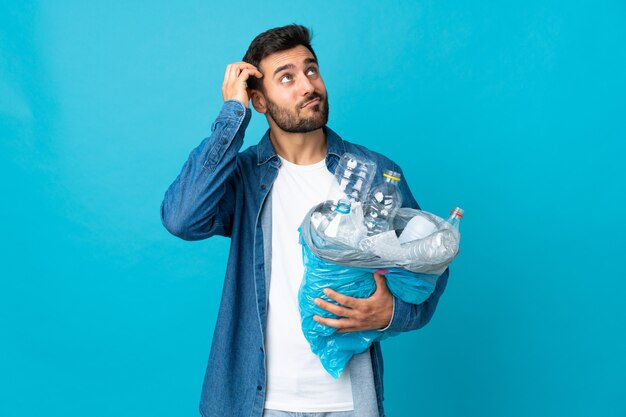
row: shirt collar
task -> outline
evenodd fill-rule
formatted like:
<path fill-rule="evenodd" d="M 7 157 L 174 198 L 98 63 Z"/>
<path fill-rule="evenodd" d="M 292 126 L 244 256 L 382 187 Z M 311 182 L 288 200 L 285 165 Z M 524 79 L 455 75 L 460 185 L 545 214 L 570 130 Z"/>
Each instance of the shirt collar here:
<path fill-rule="evenodd" d="M 333 130 L 326 126 L 323 128 L 326 135 L 327 145 L 327 159 L 329 155 L 333 155 L 339 158 L 346 152 L 346 147 L 345 143 Z M 274 158 L 278 158 L 276 151 L 271 143 L 269 135 L 270 130 L 268 129 L 259 143 L 257 147 L 257 156 L 258 160 L 257 164 L 260 165 L 264 164 Z"/>

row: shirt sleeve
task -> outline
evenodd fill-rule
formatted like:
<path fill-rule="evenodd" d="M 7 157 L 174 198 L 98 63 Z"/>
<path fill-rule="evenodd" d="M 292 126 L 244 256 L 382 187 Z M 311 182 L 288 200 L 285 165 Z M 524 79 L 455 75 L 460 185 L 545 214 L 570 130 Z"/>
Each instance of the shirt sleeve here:
<path fill-rule="evenodd" d="M 215 235 L 229 236 L 235 203 L 236 182 L 234 178 L 237 162 L 237 155 L 243 143 L 245 131 L 251 117 L 251 110 L 236 100 L 229 100 L 224 103 L 220 113 L 213 124 L 211 135 L 205 139 L 191 152 L 180 173 L 166 192 L 161 207 L 161 215 L 162 223 L 169 232 L 185 240 L 199 240 Z"/>
<path fill-rule="evenodd" d="M 413 304 L 405 302 L 394 296 L 394 307 L 391 322 L 385 330 L 392 332 L 404 332 L 421 328 L 427 324 L 433 316 L 440 298 L 446 287 L 450 269 L 446 269 L 442 275 L 438 277 L 435 289 L 428 299 L 419 304 Z"/>
<path fill-rule="evenodd" d="M 392 332 L 404 332 L 418 329 L 426 325 L 431 319 L 435 311 L 440 298 L 446 288 L 449 275 L 449 269 L 447 269 L 437 278 L 437 282 L 433 292 L 428 299 L 419 304 L 413 304 L 402 301 L 400 298 L 394 296 L 394 300 L 392 318 L 390 324 L 384 330 Z M 403 206 L 420 210 L 420 206 L 415 199 L 408 185 L 408 183 L 401 168 L 396 163 L 395 165 L 397 172 L 401 173 L 403 177 L 400 183 L 400 189 L 403 199 Z"/>

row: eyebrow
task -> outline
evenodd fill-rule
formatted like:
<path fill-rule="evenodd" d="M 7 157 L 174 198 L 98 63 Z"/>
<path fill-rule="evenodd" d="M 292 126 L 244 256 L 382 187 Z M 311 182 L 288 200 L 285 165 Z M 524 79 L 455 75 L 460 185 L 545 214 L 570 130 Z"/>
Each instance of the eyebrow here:
<path fill-rule="evenodd" d="M 280 72 L 287 69 L 291 69 L 296 68 L 294 64 L 288 63 L 290 64 L 286 64 L 279 67 L 273 72 L 273 76 L 274 76 Z M 304 62 L 306 65 L 313 63 L 317 64 L 317 60 L 313 58 L 306 58 Z"/>

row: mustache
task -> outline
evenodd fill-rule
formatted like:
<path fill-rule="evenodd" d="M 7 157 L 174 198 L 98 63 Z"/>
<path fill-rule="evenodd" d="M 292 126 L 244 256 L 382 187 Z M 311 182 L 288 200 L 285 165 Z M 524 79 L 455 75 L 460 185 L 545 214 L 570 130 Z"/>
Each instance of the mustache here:
<path fill-rule="evenodd" d="M 316 93 L 312 93 L 307 96 L 300 102 L 299 107 L 301 108 L 309 102 L 315 99 L 319 99 L 320 101 L 320 103 L 324 99 L 320 94 Z"/>

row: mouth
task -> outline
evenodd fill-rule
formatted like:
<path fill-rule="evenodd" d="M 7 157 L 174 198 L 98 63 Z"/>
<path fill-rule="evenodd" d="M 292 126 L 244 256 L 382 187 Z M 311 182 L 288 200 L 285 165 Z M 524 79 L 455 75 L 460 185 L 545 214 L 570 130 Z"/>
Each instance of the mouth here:
<path fill-rule="evenodd" d="M 320 97 L 316 97 L 310 100 L 309 100 L 302 104 L 301 108 L 305 108 L 310 107 L 316 105 L 320 103 L 321 99 Z"/>

